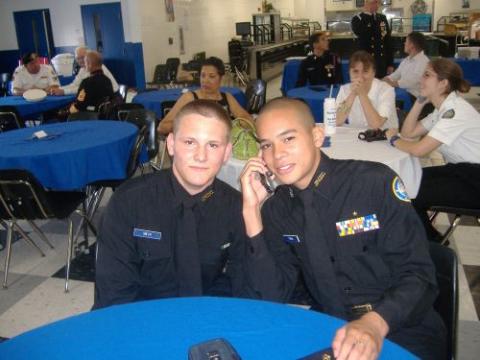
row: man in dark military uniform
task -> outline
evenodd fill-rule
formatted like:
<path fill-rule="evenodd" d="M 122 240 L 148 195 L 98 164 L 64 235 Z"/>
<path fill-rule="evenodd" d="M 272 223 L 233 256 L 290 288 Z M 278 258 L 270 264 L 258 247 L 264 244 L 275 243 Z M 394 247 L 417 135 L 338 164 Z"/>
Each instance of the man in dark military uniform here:
<path fill-rule="evenodd" d="M 81 82 L 77 93 L 75 102 L 70 107 L 70 112 L 73 113 L 80 111 L 97 111 L 100 104 L 106 100 L 110 99 L 114 96 L 113 87 L 111 81 L 108 77 L 103 74 L 102 65 L 103 64 L 101 54 L 95 51 L 88 51 L 85 57 L 85 66 L 90 75 Z"/>
<path fill-rule="evenodd" d="M 217 173 L 230 156 L 232 146 L 230 140 L 231 120 L 221 106 L 209 100 L 195 100 L 184 106 L 174 120 L 173 131 L 167 138 L 168 151 L 173 158 L 172 168 L 130 180 L 115 191 L 106 210 L 99 230 L 95 290 L 95 309 L 117 304 L 168 297 L 209 295 L 226 296 L 244 296 L 246 289 L 244 280 L 245 232 L 241 215 L 241 196 L 236 190 L 216 178 Z"/>
<path fill-rule="evenodd" d="M 376 12 L 378 8 L 378 0 L 366 0 L 363 12 L 353 17 L 351 23 L 353 33 L 358 37 L 359 49 L 367 51 L 374 57 L 376 64 L 376 77 L 381 78 L 393 72 L 393 53 L 391 41 L 391 31 L 389 27 L 388 21 L 385 15 Z"/>
<path fill-rule="evenodd" d="M 250 159 L 242 174 L 243 212 L 249 244 L 248 264 L 254 289 L 264 299 L 287 302 L 296 284 L 299 273 L 303 275 L 307 287 L 322 312 L 350 321 L 337 332 L 332 344 L 336 359 L 375 359 L 378 355 L 385 337 L 399 344 L 423 359 L 445 359 L 445 326 L 432 306 L 437 294 L 435 270 L 428 252 L 428 243 L 421 223 L 411 205 L 402 183 L 394 172 L 382 164 L 362 161 L 330 159 L 320 151 L 323 140 L 323 128 L 316 127 L 308 106 L 298 100 L 279 98 L 268 103 L 262 110 L 256 123 L 263 158 Z M 270 170 L 282 184 L 269 200 L 257 174 L 270 175 Z"/>
<path fill-rule="evenodd" d="M 302 61 L 299 70 L 298 78 L 296 83 L 296 87 L 301 87 L 307 85 L 307 83 L 311 85 L 320 85 L 324 84 L 328 85 L 338 83 L 336 84 L 342 83 L 342 72 L 339 57 L 333 54 L 329 51 L 329 41 L 327 32 L 317 32 L 310 36 L 310 45 L 313 50 L 313 54 L 310 55 Z"/>

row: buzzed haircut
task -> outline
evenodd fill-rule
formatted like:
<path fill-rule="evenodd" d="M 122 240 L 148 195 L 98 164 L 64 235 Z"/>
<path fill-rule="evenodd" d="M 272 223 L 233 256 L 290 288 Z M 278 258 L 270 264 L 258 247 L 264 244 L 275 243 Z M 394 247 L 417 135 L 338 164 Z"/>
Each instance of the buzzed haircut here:
<path fill-rule="evenodd" d="M 214 118 L 223 123 L 227 128 L 229 138 L 232 127 L 232 124 L 229 116 L 225 109 L 220 105 L 214 101 L 210 100 L 202 99 L 196 99 L 183 106 L 176 116 L 173 123 L 173 133 L 176 133 L 183 118 L 188 115 L 195 114 L 200 115 L 204 117 L 210 118 Z"/>
<path fill-rule="evenodd" d="M 407 37 L 417 50 L 418 51 L 422 51 L 425 49 L 426 45 L 426 36 L 419 32 L 411 32 L 411 33 L 407 35 Z"/>
<path fill-rule="evenodd" d="M 297 113 L 298 117 L 307 128 L 314 127 L 315 125 L 315 121 L 312 113 L 309 107 L 303 100 L 299 99 L 283 97 L 278 97 L 269 101 L 261 110 L 257 118 L 257 122 L 261 121 L 262 116 L 273 110 L 285 109 L 289 109 L 293 110 Z"/>
<path fill-rule="evenodd" d="M 95 66 L 101 66 L 103 63 L 102 55 L 99 52 L 88 50 L 85 56 L 89 59 L 90 63 Z"/>

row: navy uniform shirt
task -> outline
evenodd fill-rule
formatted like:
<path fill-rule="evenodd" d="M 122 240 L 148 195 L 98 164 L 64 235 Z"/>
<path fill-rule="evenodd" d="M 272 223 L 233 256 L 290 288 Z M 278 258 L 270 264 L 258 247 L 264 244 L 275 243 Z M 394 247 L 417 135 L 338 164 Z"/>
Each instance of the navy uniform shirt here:
<path fill-rule="evenodd" d="M 180 204 L 184 198 L 190 196 L 180 185 L 169 169 L 130 180 L 115 191 L 103 217 L 98 236 L 98 256 L 96 265 L 95 308 L 134 301 L 178 296 L 178 280 L 175 268 L 175 245 Z M 232 296 L 244 296 L 245 285 L 244 280 L 245 234 L 241 211 L 241 195 L 228 185 L 216 179 L 210 187 L 197 196 L 199 200 L 194 212 L 197 224 L 197 233 L 203 290 L 205 295 Z M 151 238 L 133 235 L 136 228 L 149 231 Z"/>
<path fill-rule="evenodd" d="M 358 38 L 359 46 L 359 50 L 364 50 L 371 54 L 374 57 L 376 65 L 376 78 L 383 78 L 386 74 L 387 66 L 393 66 L 393 53 L 391 41 L 391 31 L 389 27 L 388 21 L 385 15 L 377 13 L 373 14 L 363 12 L 353 17 L 351 23 L 352 30 Z"/>
<path fill-rule="evenodd" d="M 298 78 L 296 83 L 296 87 L 306 86 L 308 82 L 309 85 L 336 84 L 342 83 L 342 75 L 340 62 L 338 57 L 326 50 L 322 56 L 310 55 L 301 62 L 299 70 Z"/>
<path fill-rule="evenodd" d="M 264 231 L 249 240 L 250 246 L 248 263 L 254 288 L 262 299 L 285 302 L 289 300 L 301 271 L 309 291 L 321 310 L 335 316 L 350 320 L 357 318 L 352 309 L 356 305 L 372 304 L 373 309 L 389 324 L 390 334 L 401 333 L 404 329 L 408 329 L 406 337 L 394 339 L 411 350 L 418 350 L 406 345 L 417 341 L 419 347 L 434 345 L 440 350 L 444 344 L 442 337 L 444 328 L 440 318 L 433 310 L 432 305 L 437 295 L 435 270 L 428 252 L 428 243 L 422 226 L 397 175 L 387 167 L 379 163 L 347 160 L 332 160 L 322 153 L 320 165 L 309 187 L 313 187 L 314 208 L 318 221 L 316 229 L 318 241 L 328 248 L 327 258 L 332 264 L 332 273 L 316 273 L 308 254 L 312 252 L 305 243 L 303 227 L 304 213 L 297 189 L 286 186 L 280 186 L 273 197 L 266 201 L 262 209 Z M 324 277 L 332 278 L 339 288 L 319 288 L 316 281 Z M 327 311 L 322 308 L 321 297 L 328 297 L 335 306 Z M 318 245 L 308 242 L 312 248 Z M 412 334 L 409 329 L 416 329 Z M 421 349 L 417 353 L 424 354 Z"/>
<path fill-rule="evenodd" d="M 83 80 L 80 85 L 76 97 L 77 95 L 74 105 L 80 111 L 98 111 L 98 108 L 101 103 L 113 97 L 114 93 L 112 84 L 109 78 L 103 74 L 103 70 L 98 70 L 91 73 L 91 75 Z"/>

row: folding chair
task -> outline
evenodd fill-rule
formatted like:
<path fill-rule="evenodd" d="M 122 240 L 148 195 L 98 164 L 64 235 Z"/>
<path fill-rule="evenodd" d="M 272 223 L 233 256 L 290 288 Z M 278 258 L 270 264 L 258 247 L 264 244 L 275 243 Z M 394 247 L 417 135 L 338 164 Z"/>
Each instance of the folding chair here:
<path fill-rule="evenodd" d="M 443 206 L 433 206 L 428 210 L 432 210 L 432 214 L 430 217 L 430 221 L 433 222 L 439 213 L 444 213 L 451 214 L 455 215 L 454 219 L 451 223 L 449 227 L 442 235 L 441 243 L 442 245 L 446 244 L 450 237 L 453 233 L 456 228 L 459 224 L 462 216 L 470 216 L 476 218 L 478 224 L 480 225 L 480 208 L 476 209 L 459 208 Z"/>
<path fill-rule="evenodd" d="M 25 124 L 23 120 L 20 116 L 17 110 L 14 106 L 0 106 L 0 132 L 8 131 L 25 127 Z"/>
<path fill-rule="evenodd" d="M 267 86 L 266 82 L 260 79 L 252 80 L 248 83 L 245 93 L 247 98 L 247 111 L 252 114 L 257 114 L 266 102 L 266 90 Z"/>

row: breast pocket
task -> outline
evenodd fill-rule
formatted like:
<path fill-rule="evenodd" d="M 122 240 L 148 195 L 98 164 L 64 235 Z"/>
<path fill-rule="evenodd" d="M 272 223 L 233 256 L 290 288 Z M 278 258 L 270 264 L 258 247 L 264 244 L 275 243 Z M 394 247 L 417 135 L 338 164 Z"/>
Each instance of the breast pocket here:
<path fill-rule="evenodd" d="M 170 245 L 164 240 L 159 240 L 143 239 L 143 238 L 138 240 L 138 251 L 140 256 L 142 260 L 147 261 L 162 259 L 168 258 L 171 256 L 171 252 Z"/>

